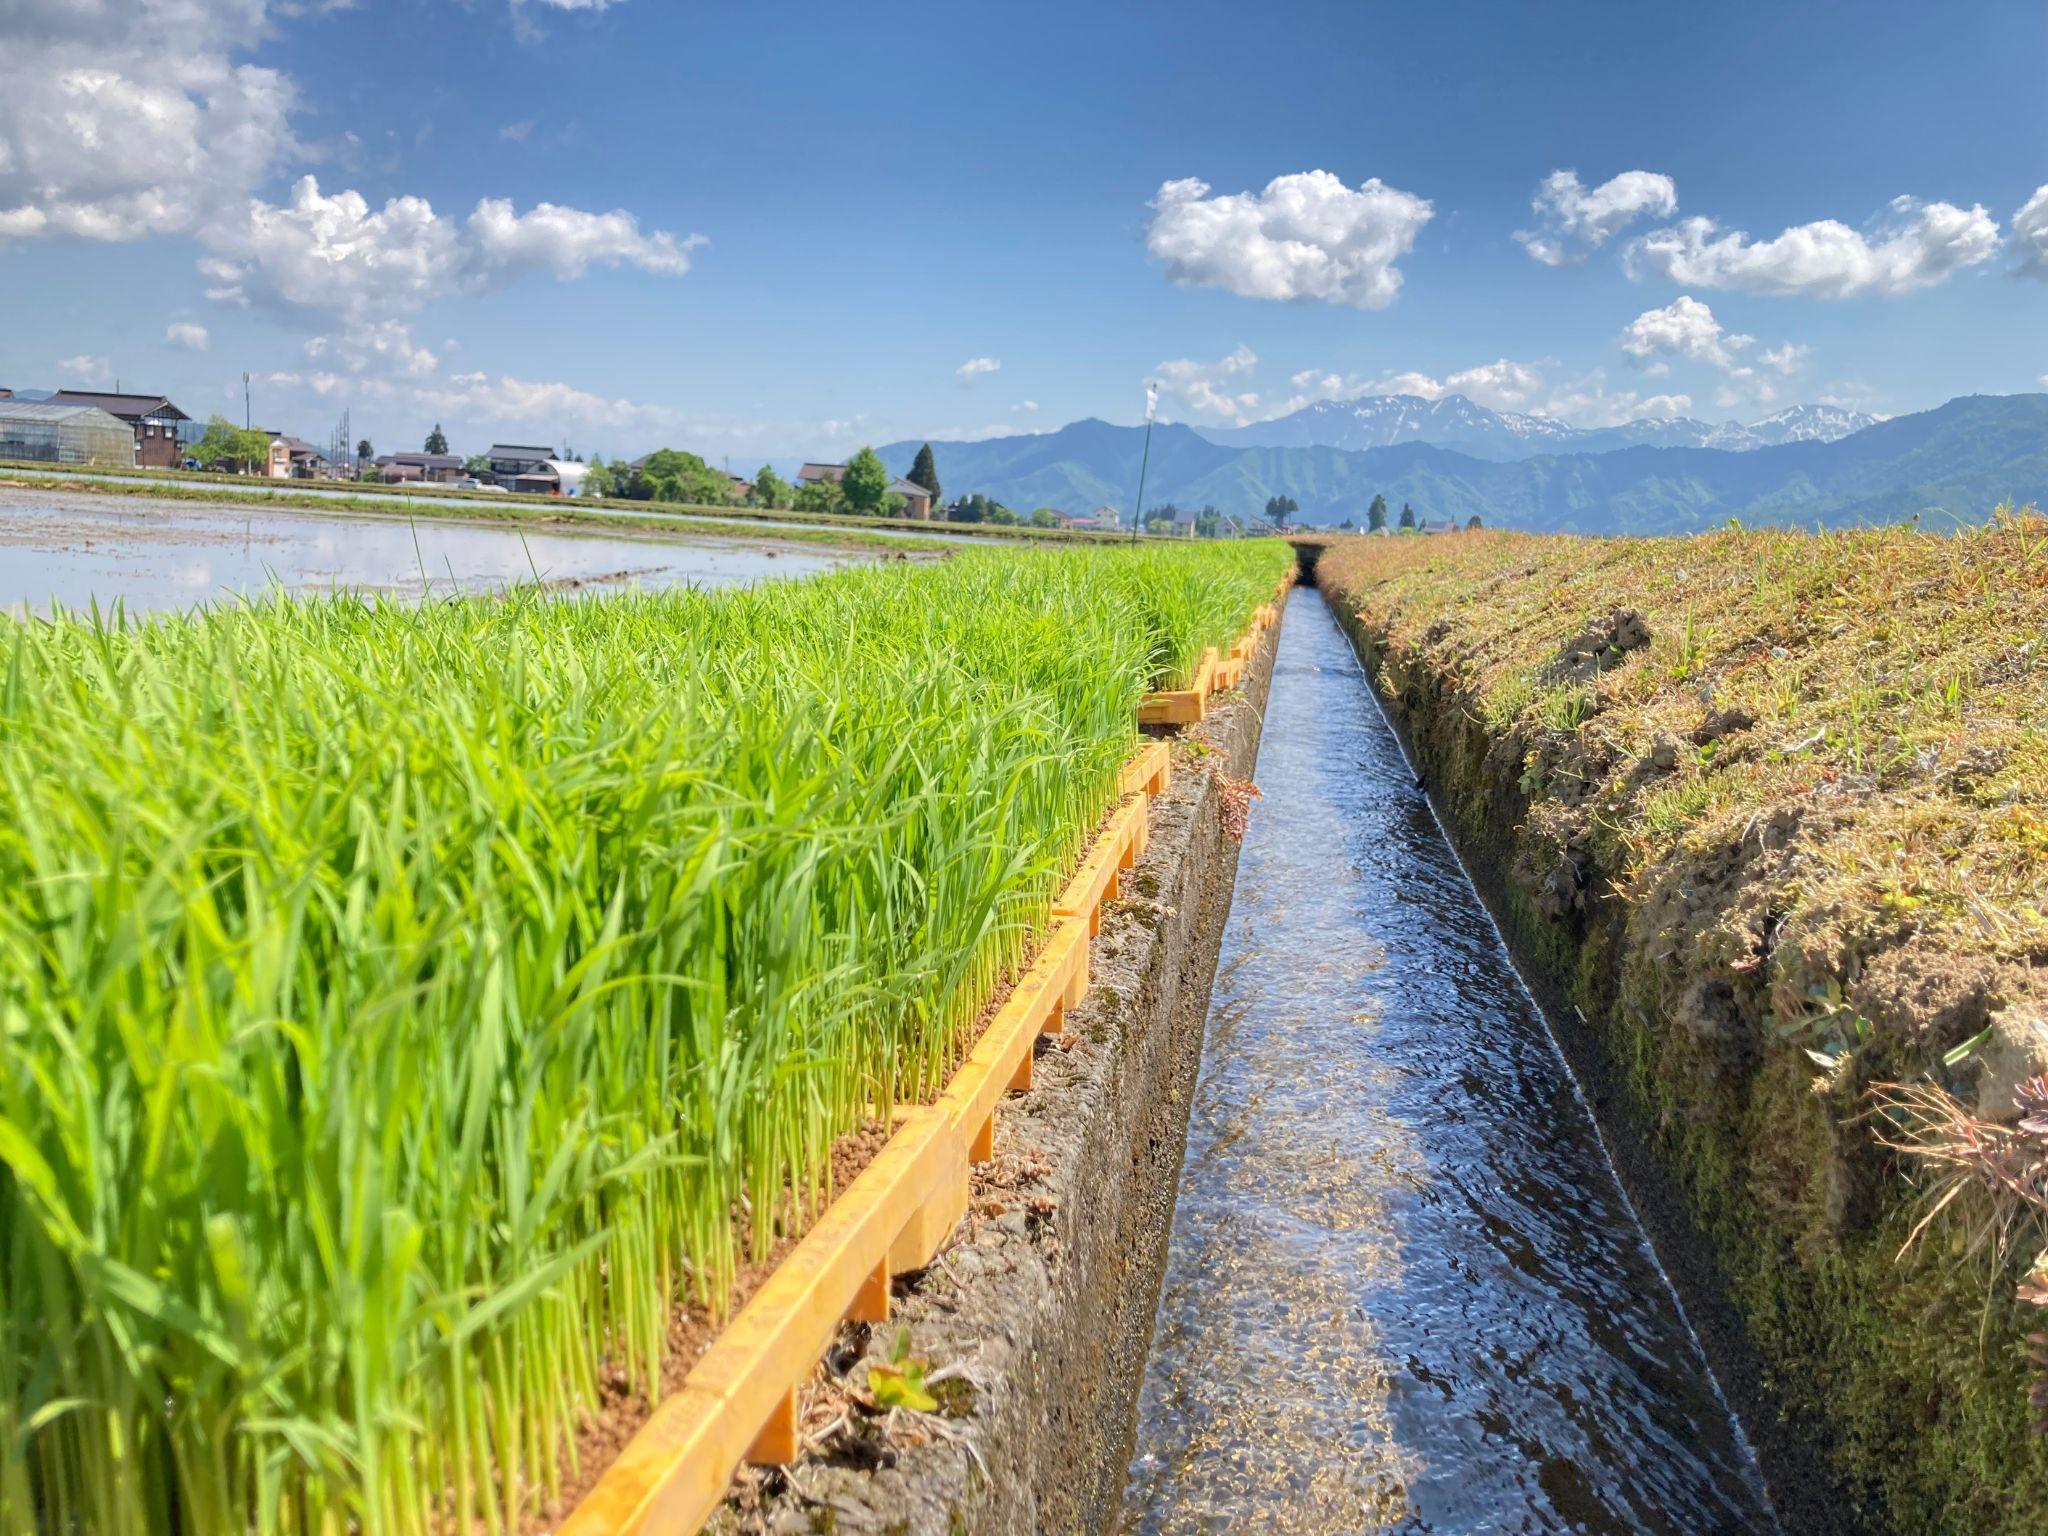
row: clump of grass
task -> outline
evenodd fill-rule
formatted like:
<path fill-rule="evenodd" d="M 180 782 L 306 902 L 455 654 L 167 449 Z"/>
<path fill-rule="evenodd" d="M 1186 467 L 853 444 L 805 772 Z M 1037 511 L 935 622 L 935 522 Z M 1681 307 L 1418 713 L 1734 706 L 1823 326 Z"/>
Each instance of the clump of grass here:
<path fill-rule="evenodd" d="M 506 1531 L 557 1478 L 604 1371 L 657 1396 L 672 1307 L 691 1296 L 716 1312 L 742 1255 L 760 1255 L 824 1199 L 833 1142 L 879 1106 L 933 1092 L 982 1006 L 1024 960 L 1062 874 L 1114 797 L 1137 702 L 1263 601 L 1292 553 L 1276 541 L 1195 549 L 966 555 L 944 567 L 870 569 L 739 592 L 386 603 L 273 599 L 127 626 L 65 616 L 0 628 L 0 1521 L 0 1531 Z"/>

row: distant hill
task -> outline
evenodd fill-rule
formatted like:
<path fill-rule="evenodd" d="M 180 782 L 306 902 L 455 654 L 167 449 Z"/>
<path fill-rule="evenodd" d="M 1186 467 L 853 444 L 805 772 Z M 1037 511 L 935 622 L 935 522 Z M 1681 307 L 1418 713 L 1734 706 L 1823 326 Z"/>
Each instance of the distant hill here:
<path fill-rule="evenodd" d="M 1307 523 L 1363 522 L 1375 492 L 1428 518 L 1481 518 L 1490 526 L 1598 533 L 1664 533 L 1698 530 L 1736 516 L 1749 523 L 1896 521 L 1915 514 L 1979 521 L 2003 500 L 2048 504 L 2048 395 L 1966 396 L 1933 410 L 1876 423 L 1834 441 L 1794 440 L 1744 449 L 1641 445 L 1596 452 L 1548 452 L 1506 461 L 1417 441 L 1357 450 L 1326 446 L 1243 446 L 1217 443 L 1185 426 L 1155 428 L 1145 495 L 1147 505 L 1215 506 L 1238 517 L 1257 518 L 1270 495 L 1292 496 Z M 978 490 L 1020 510 L 1045 505 L 1080 511 L 1104 504 L 1129 509 L 1136 486 L 1144 430 L 1089 419 L 1047 434 L 932 446 L 947 498 Z M 893 472 L 906 471 L 919 445 L 914 440 L 878 450 Z"/>
<path fill-rule="evenodd" d="M 1874 424 L 1876 418 L 1830 405 L 1799 405 L 1752 424 L 1712 424 L 1689 418 L 1643 418 L 1610 428 L 1576 428 L 1547 417 L 1491 410 L 1455 393 L 1432 401 L 1411 395 L 1369 395 L 1343 401 L 1319 402 L 1274 420 L 1237 428 L 1198 428 L 1211 441 L 1239 447 L 1331 447 L 1355 451 L 1415 442 L 1451 448 L 1478 458 L 1509 462 L 1551 453 L 1606 452 L 1632 446 L 1709 447 L 1741 452 L 1797 440 L 1833 441 Z"/>

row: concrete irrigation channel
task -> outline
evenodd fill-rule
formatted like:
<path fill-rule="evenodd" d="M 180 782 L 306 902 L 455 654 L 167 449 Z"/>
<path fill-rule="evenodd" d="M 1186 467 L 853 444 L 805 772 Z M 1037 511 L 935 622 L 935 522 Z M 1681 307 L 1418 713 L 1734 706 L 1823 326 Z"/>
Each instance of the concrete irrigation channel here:
<path fill-rule="evenodd" d="M 1473 1531 L 1722 1532 L 1825 1528 L 1782 1517 L 1682 1300 L 1623 1187 L 1593 1108 L 1437 820 L 1343 633 L 1315 591 L 1300 587 L 1250 659 L 1238 691 L 1177 737 L 1173 790 L 1155 805 L 1150 847 L 1102 918 L 1089 997 L 997 1123 L 996 1158 L 976 1172 L 967 1218 L 927 1269 L 898 1278 L 888 1325 L 849 1325 L 803 1396 L 803 1451 L 790 1466 L 745 1469 L 709 1530 L 743 1532 Z M 869 1366 L 887 1363 L 901 1338 L 945 1390 L 935 1415 L 842 1413 Z"/>

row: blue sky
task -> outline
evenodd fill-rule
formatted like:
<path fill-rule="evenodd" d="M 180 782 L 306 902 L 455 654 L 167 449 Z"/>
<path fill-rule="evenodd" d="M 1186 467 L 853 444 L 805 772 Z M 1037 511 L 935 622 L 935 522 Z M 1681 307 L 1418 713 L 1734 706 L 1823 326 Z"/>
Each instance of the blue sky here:
<path fill-rule="evenodd" d="M 254 0 L 0 0 L 0 384 L 121 383 L 166 391 L 196 414 L 239 409 L 241 371 L 251 371 L 261 421 L 321 441 L 344 405 L 379 447 L 411 446 L 438 417 L 463 449 L 506 435 L 616 455 L 667 443 L 735 459 L 844 453 L 861 442 L 1044 429 L 1084 415 L 1138 420 L 1146 379 L 1162 380 L 1164 416 L 1227 425 L 1365 389 L 1442 390 L 1590 424 L 1648 412 L 1749 419 L 1806 399 L 1909 412 L 1960 394 L 2048 388 L 2048 9 L 2037 4 L 1820 6 L 1448 5 L 733 6 L 667 0 L 276 3 Z"/>

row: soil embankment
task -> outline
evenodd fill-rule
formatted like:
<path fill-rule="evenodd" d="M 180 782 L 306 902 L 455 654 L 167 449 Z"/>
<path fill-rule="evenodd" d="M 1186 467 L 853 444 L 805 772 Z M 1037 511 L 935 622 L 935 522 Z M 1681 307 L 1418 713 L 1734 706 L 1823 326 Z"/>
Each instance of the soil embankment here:
<path fill-rule="evenodd" d="M 1068 1014 L 1066 1034 L 1042 1042 L 1033 1087 L 998 1114 L 994 1161 L 976 1168 L 969 1216 L 933 1266 L 898 1280 L 888 1325 L 851 1325 L 802 1397 L 807 1456 L 787 1471 L 743 1470 L 733 1496 L 709 1529 L 724 1532 L 884 1532 L 910 1536 L 1095 1532 L 1113 1528 L 1121 1495 L 1133 1413 L 1150 1333 L 1221 932 L 1228 912 L 1242 826 L 1242 782 L 1252 778 L 1278 629 L 1264 636 L 1240 687 L 1181 737 L 1170 792 L 1154 804 L 1147 851 L 1103 914 L 1086 1002 Z M 867 1369 L 888 1363 L 899 1332 L 938 1404 L 937 1413 L 874 1413 Z"/>
<path fill-rule="evenodd" d="M 2037 1532 L 2048 1510 L 2048 1450 L 2028 1429 L 2027 1272 L 2039 1254 L 2040 1212 L 2023 1187 L 2048 1138 L 2025 1081 L 2041 1068 L 2048 975 L 2048 676 L 2048 526 L 2030 517 L 1948 540 L 1901 530 L 1836 535 L 1726 534 L 1681 541 L 1588 541 L 1485 535 L 1332 541 L 1316 571 L 1597 1101 L 1625 1177 L 1760 1449 L 1780 1514 L 1794 1530 Z M 1955 1195 L 1908 1246 L 1935 1201 Z"/>

